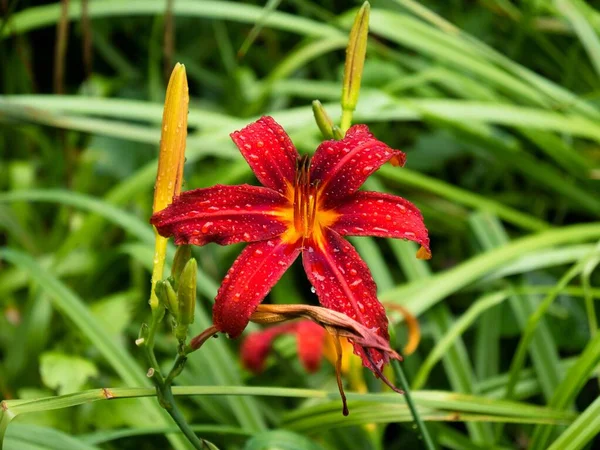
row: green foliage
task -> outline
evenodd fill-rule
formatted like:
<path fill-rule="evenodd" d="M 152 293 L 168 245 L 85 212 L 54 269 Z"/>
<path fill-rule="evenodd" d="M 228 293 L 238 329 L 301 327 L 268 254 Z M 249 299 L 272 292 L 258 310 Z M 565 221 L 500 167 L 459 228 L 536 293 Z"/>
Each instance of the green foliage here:
<path fill-rule="evenodd" d="M 340 124 L 344 50 L 358 3 L 325 1 L 257 2 L 174 0 L 170 28 L 166 0 L 68 2 L 69 33 L 65 55 L 54 56 L 56 29 L 61 19 L 61 2 L 36 7 L 33 2 L 10 2 L 0 21 L 0 397 L 0 445 L 3 449 L 190 448 L 154 397 L 142 352 L 135 344 L 141 323 L 147 321 L 154 234 L 149 224 L 166 74 L 177 61 L 186 64 L 191 96 L 184 188 L 256 182 L 227 135 L 263 114 L 273 115 L 288 131 L 301 152 L 312 152 L 321 140 L 311 107 L 316 98 L 332 120 L 320 120 L 329 129 Z M 427 263 L 414 258 L 416 248 L 406 242 L 357 238 L 352 241 L 372 269 L 382 301 L 402 305 L 419 318 L 422 344 L 402 362 L 416 408 L 439 447 L 459 449 L 582 449 L 597 446 L 600 430 L 598 321 L 600 214 L 600 12 L 592 2 L 570 0 L 508 1 L 377 0 L 371 3 L 369 45 L 353 122 L 367 122 L 378 139 L 407 152 L 407 168 L 383 167 L 366 187 L 407 197 L 421 208 L 432 239 L 433 259 Z M 238 341 L 220 336 L 191 355 L 172 392 L 195 432 L 222 449 L 421 448 L 405 398 L 386 391 L 366 373 L 367 394 L 348 389 L 350 416 L 342 416 L 332 366 L 324 361 L 319 372 L 308 376 L 298 363 L 294 340 L 280 339 L 263 375 L 250 375 L 240 366 Z M 211 324 L 211 301 L 240 247 L 209 246 L 191 249 L 197 265 L 197 301 L 189 335 L 197 335 Z M 288 273 L 269 298 L 273 303 L 316 302 L 299 268 Z M 167 321 L 155 338 L 159 364 L 170 367 L 176 342 Z M 63 95 L 53 92 L 53 71 L 64 57 Z M 403 318 L 389 309 L 397 337 L 406 336 Z"/>

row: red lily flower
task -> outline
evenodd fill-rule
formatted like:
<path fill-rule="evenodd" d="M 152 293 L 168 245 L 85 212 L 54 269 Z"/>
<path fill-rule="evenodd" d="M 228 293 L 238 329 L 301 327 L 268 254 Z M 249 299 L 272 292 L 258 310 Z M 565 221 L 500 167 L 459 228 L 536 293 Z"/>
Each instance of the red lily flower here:
<path fill-rule="evenodd" d="M 248 369 L 254 373 L 259 373 L 263 371 L 266 359 L 271 349 L 274 339 L 281 335 L 286 334 L 296 335 L 297 340 L 298 356 L 306 371 L 310 373 L 317 371 L 319 369 L 324 350 L 326 332 L 324 328 L 310 320 L 301 320 L 294 322 L 289 322 L 273 326 L 267 329 L 251 333 L 247 336 L 242 344 L 240 353 L 243 365 Z"/>
<path fill-rule="evenodd" d="M 343 139 L 325 141 L 318 147 L 312 160 L 300 156 L 285 131 L 270 117 L 264 117 L 230 136 L 264 187 L 246 185 L 234 186 L 220 185 L 181 193 L 170 206 L 154 215 L 151 221 L 162 236 L 174 236 L 177 244 L 193 244 L 249 242 L 225 277 L 216 297 L 213 312 L 213 321 L 216 328 L 232 337 L 238 337 L 246 326 L 253 311 L 301 252 L 305 270 L 323 306 L 345 314 L 389 341 L 387 316 L 376 295 L 376 286 L 367 266 L 352 245 L 343 239 L 343 235 L 390 237 L 413 240 L 421 245 L 417 257 L 430 258 L 428 233 L 419 210 L 405 199 L 384 193 L 357 191 L 367 178 L 388 160 L 402 166 L 406 156 L 374 138 L 365 125 L 356 125 L 350 128 Z M 366 350 L 355 344 L 355 353 L 362 357 L 363 364 L 378 374 L 389 358 L 375 349 Z"/>

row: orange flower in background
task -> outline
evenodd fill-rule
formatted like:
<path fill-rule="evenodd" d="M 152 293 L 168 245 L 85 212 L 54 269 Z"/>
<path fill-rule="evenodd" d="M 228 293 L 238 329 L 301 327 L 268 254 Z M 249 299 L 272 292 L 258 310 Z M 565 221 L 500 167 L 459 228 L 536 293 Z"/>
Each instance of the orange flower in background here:
<path fill-rule="evenodd" d="M 342 235 L 390 237 L 413 240 L 421 245 L 417 257 L 430 258 L 428 234 L 420 212 L 414 205 L 403 198 L 383 193 L 358 191 L 363 182 L 384 163 L 391 160 L 402 166 L 406 156 L 374 138 L 365 125 L 356 125 L 350 128 L 343 139 L 325 141 L 319 146 L 311 160 L 300 156 L 285 131 L 270 117 L 264 117 L 231 136 L 262 185 L 217 186 L 184 192 L 166 209 L 155 214 L 151 220 L 161 235 L 175 237 L 176 243 L 202 245 L 213 242 L 225 245 L 240 242 L 249 242 L 225 277 L 216 297 L 213 312 L 213 324 L 220 331 L 236 337 L 242 333 L 254 311 L 277 281 L 300 254 L 308 277 L 324 307 L 340 312 L 357 321 L 389 342 L 388 321 L 383 307 L 376 297 L 376 286 L 368 267 L 354 248 Z M 368 350 L 354 343 L 354 352 L 360 356 L 365 366 L 379 374 L 389 355 L 374 348 Z"/>

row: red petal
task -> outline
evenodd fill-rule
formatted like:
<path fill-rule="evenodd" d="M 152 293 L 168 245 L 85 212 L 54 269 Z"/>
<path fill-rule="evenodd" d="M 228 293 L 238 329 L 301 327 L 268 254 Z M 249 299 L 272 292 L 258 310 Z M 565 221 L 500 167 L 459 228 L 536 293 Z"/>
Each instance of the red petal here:
<path fill-rule="evenodd" d="M 239 336 L 246 326 L 251 315 L 270 290 L 296 258 L 300 252 L 300 245 L 292 245 L 283 241 L 278 237 L 273 239 L 249 244 L 238 257 L 225 277 L 216 297 L 213 309 L 213 324 L 222 332 L 228 333 L 232 338 Z"/>
<path fill-rule="evenodd" d="M 309 279 L 315 289 L 321 304 L 330 309 L 343 313 L 372 330 L 389 342 L 388 323 L 384 308 L 378 300 L 376 294 L 376 286 L 368 267 L 353 247 L 338 234 L 330 229 L 325 229 L 325 239 L 320 241 L 321 247 L 314 242 L 307 243 L 303 255 L 303 264 Z M 376 350 L 370 349 L 371 358 L 380 371 L 389 358 Z M 373 370 L 372 366 L 367 358 L 365 349 L 354 344 L 355 353 L 361 357 L 365 366 Z"/>
<path fill-rule="evenodd" d="M 416 206 L 410 202 L 400 197 L 384 193 L 360 191 L 342 201 L 335 209 L 339 216 L 331 228 L 343 235 L 388 237 L 412 240 L 420 244 L 430 256 L 428 232 L 424 224 L 422 215 Z"/>
<path fill-rule="evenodd" d="M 248 369 L 254 373 L 259 373 L 263 371 L 265 362 L 272 345 L 273 340 L 279 335 L 292 332 L 297 328 L 298 322 L 294 323 L 286 323 L 274 326 L 265 330 L 251 333 L 247 336 L 242 344 L 240 352 L 243 365 Z"/>
<path fill-rule="evenodd" d="M 203 245 L 210 242 L 215 242 L 224 245 L 240 242 L 248 242 L 269 239 L 279 235 L 285 231 L 286 227 L 273 213 L 277 209 L 289 203 L 284 196 L 268 188 L 247 185 L 231 186 L 217 185 L 209 188 L 199 189 L 185 192 L 174 200 L 174 202 L 165 209 L 152 216 L 151 223 L 155 225 L 159 233 L 165 237 L 174 236 L 177 244 L 186 244 Z"/>
<path fill-rule="evenodd" d="M 298 153 L 286 132 L 272 117 L 266 116 L 240 130 L 231 134 L 232 139 L 252 169 L 259 181 L 265 186 L 276 190 L 285 194 L 288 184 L 293 184 L 298 156 Z"/>
<path fill-rule="evenodd" d="M 298 354 L 300 359 L 307 372 L 311 373 L 315 372 L 319 369 L 324 353 L 325 338 L 326 330 L 314 322 L 309 320 L 302 320 L 297 323 L 296 334 L 297 332 Z"/>
<path fill-rule="evenodd" d="M 341 199 L 356 192 L 368 177 L 387 161 L 393 158 L 398 163 L 403 165 L 405 157 L 403 152 L 392 149 L 382 142 L 374 138 L 366 125 L 355 125 L 348 130 L 344 139 L 338 141 L 332 140 L 323 142 L 316 151 L 312 159 L 310 170 L 312 183 L 319 183 L 326 207 L 333 207 Z"/>

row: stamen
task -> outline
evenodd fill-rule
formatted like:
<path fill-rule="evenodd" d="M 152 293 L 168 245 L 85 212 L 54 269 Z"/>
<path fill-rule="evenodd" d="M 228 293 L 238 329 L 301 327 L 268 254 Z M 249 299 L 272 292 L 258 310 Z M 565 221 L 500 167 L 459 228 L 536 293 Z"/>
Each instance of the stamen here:
<path fill-rule="evenodd" d="M 294 189 L 294 226 L 297 232 L 305 238 L 311 235 L 313 231 L 313 227 L 316 216 L 317 202 L 316 189 L 310 183 L 310 161 L 308 156 L 303 156 L 298 162 L 296 172 L 296 183 Z"/>

